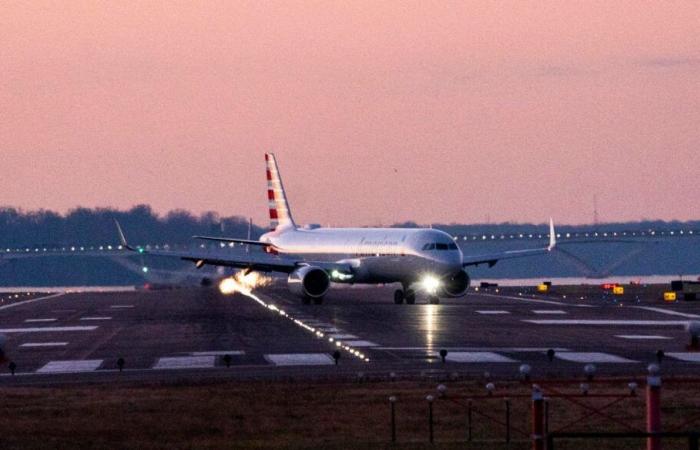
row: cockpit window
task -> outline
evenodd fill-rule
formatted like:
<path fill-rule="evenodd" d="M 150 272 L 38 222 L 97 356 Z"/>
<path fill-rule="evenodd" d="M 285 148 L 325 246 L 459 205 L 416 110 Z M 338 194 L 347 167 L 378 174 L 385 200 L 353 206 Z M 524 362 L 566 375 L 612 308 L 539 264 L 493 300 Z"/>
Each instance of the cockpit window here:
<path fill-rule="evenodd" d="M 433 243 L 427 243 L 423 246 L 422 250 L 434 250 L 435 248 L 435 244 Z"/>
<path fill-rule="evenodd" d="M 436 245 L 436 249 L 439 250 L 447 250 L 448 248 L 448 244 L 442 243 L 437 243 Z"/>
<path fill-rule="evenodd" d="M 458 248 L 456 244 L 454 243 L 450 243 L 448 246 L 450 250 L 457 250 Z"/>
<path fill-rule="evenodd" d="M 441 251 L 450 250 L 457 250 L 458 248 L 456 244 L 452 242 L 453 243 L 426 243 L 421 249 L 425 251 L 430 250 L 437 250 Z"/>

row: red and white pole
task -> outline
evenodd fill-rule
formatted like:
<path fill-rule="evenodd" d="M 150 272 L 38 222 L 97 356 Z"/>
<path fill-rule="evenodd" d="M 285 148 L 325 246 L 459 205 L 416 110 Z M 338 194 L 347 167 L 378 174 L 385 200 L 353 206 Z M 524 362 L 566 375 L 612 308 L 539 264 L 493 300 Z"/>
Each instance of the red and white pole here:
<path fill-rule="evenodd" d="M 544 450 L 544 397 L 538 385 L 533 385 L 532 392 L 532 450 Z"/>
<path fill-rule="evenodd" d="M 649 376 L 647 377 L 646 398 L 646 432 L 653 433 L 661 432 L 661 378 L 659 374 L 659 366 L 655 364 L 650 364 L 648 368 Z M 647 450 L 661 450 L 661 439 L 658 437 L 647 437 Z"/>

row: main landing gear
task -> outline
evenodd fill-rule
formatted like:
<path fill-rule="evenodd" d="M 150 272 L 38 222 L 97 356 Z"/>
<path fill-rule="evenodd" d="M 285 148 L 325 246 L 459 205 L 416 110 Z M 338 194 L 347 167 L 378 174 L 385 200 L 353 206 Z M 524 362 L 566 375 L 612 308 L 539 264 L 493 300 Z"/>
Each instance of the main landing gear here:
<path fill-rule="evenodd" d="M 394 293 L 394 300 L 395 304 L 403 304 L 405 300 L 406 304 L 415 304 L 415 291 L 407 286 L 404 286 L 404 289 L 397 289 Z"/>

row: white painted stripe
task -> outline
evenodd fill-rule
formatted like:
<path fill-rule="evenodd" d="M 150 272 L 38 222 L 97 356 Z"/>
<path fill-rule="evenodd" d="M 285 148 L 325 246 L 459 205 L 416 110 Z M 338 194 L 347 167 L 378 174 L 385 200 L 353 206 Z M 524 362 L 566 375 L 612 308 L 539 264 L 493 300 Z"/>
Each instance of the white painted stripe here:
<path fill-rule="evenodd" d="M 193 356 L 219 356 L 228 355 L 235 356 L 244 355 L 246 352 L 239 350 L 231 350 L 229 351 L 213 351 L 191 352 L 190 355 Z"/>
<path fill-rule="evenodd" d="M 112 318 L 113 317 L 103 316 L 89 316 L 87 317 L 81 317 L 80 320 L 83 321 L 94 321 L 111 320 Z"/>
<path fill-rule="evenodd" d="M 62 292 L 55 294 L 51 295 L 32 299 L 19 302 L 12 303 L 7 305 L 0 306 L 0 310 L 11 308 L 22 305 L 30 304 L 36 302 L 53 298 L 57 298 L 66 294 Z"/>
<path fill-rule="evenodd" d="M 326 337 L 332 338 L 337 340 L 350 339 L 358 339 L 358 336 L 351 334 L 331 334 Z"/>
<path fill-rule="evenodd" d="M 479 292 L 478 295 L 486 296 L 490 297 L 510 299 L 535 303 L 548 304 L 562 306 L 569 306 L 565 303 L 555 301 L 536 299 L 531 298 L 502 295 L 488 294 Z"/>
<path fill-rule="evenodd" d="M 58 320 L 55 318 L 38 318 L 36 319 L 27 319 L 23 322 L 28 323 L 36 323 L 53 322 Z"/>
<path fill-rule="evenodd" d="M 461 363 L 508 363 L 517 362 L 517 361 L 508 357 L 492 352 L 449 352 L 446 356 L 446 361 Z"/>
<path fill-rule="evenodd" d="M 671 337 L 656 335 L 616 335 L 615 337 L 623 339 L 634 340 L 665 340 L 672 339 Z"/>
<path fill-rule="evenodd" d="M 75 360 L 51 361 L 37 370 L 37 373 L 65 373 L 88 372 L 96 370 L 104 361 L 100 359 L 98 360 Z"/>
<path fill-rule="evenodd" d="M 700 315 L 694 314 L 684 313 L 667 309 L 654 307 L 649 307 L 639 306 L 635 308 L 651 311 L 657 312 L 663 314 L 669 315 L 678 316 L 689 318 L 700 318 Z"/>
<path fill-rule="evenodd" d="M 439 347 L 451 351 L 493 351 L 516 352 L 546 352 L 550 348 L 542 347 Z M 402 347 L 380 346 L 375 349 L 382 350 L 411 351 L 428 351 L 433 352 L 436 347 Z M 553 347 L 552 349 L 556 351 L 570 351 L 566 348 Z"/>
<path fill-rule="evenodd" d="M 510 312 L 509 311 L 501 310 L 476 310 L 475 312 L 479 314 L 486 315 L 493 315 L 510 314 Z"/>
<path fill-rule="evenodd" d="M 27 342 L 29 343 L 24 343 L 19 346 L 22 347 L 27 348 L 40 347 L 52 347 L 67 346 L 69 342 Z"/>
<path fill-rule="evenodd" d="M 632 363 L 636 361 L 625 358 L 615 355 L 599 352 L 560 352 L 555 354 L 555 356 L 560 359 L 573 362 L 586 363 Z"/>
<path fill-rule="evenodd" d="M 671 352 L 664 355 L 680 360 L 690 362 L 696 362 L 700 363 L 700 352 Z"/>
<path fill-rule="evenodd" d="M 128 309 L 133 308 L 136 306 L 132 305 L 111 305 L 110 308 L 113 309 Z"/>
<path fill-rule="evenodd" d="M 565 311 L 561 310 L 534 310 L 532 311 L 534 314 L 547 315 L 560 315 L 567 314 Z"/>
<path fill-rule="evenodd" d="M 627 326 L 683 326 L 688 322 L 682 321 L 640 320 L 571 320 L 539 319 L 537 320 L 523 320 L 523 322 L 545 325 L 604 325 Z"/>
<path fill-rule="evenodd" d="M 0 333 L 25 333 L 48 332 L 58 332 L 81 331 L 93 331 L 99 327 L 95 326 L 67 326 L 65 327 L 38 327 L 16 328 L 4 328 L 0 329 Z"/>
<path fill-rule="evenodd" d="M 215 356 L 211 355 L 205 356 L 172 357 L 165 357 L 159 358 L 157 362 L 153 367 L 153 369 L 180 369 L 203 368 L 210 368 L 215 366 Z"/>
<path fill-rule="evenodd" d="M 325 333 L 338 333 L 342 331 L 337 328 L 333 327 L 313 327 Z"/>
<path fill-rule="evenodd" d="M 264 355 L 265 359 L 271 363 L 278 366 L 312 365 L 330 365 L 334 364 L 334 360 L 326 353 L 300 353 L 298 354 L 268 354 Z"/>
<path fill-rule="evenodd" d="M 347 340 L 345 341 L 341 341 L 345 344 L 352 347 L 362 348 L 365 347 L 376 347 L 380 345 L 378 344 L 370 341 L 362 340 Z"/>

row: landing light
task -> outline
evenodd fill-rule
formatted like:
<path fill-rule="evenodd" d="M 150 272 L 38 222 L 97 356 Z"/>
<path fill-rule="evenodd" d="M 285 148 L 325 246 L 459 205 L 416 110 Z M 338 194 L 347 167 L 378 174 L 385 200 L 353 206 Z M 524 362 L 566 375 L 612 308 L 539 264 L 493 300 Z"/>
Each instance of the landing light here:
<path fill-rule="evenodd" d="M 427 293 L 431 294 L 435 294 L 441 285 L 441 281 L 437 277 L 430 275 L 426 275 L 423 279 L 421 283 L 423 288 Z"/>

